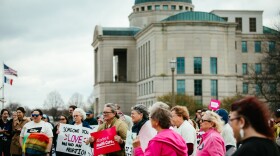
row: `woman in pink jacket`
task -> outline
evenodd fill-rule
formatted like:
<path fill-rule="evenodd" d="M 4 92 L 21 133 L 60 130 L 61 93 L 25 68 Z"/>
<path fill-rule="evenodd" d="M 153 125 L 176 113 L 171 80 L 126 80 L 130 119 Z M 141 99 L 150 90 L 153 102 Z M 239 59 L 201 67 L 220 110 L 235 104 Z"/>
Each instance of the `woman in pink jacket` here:
<path fill-rule="evenodd" d="M 140 142 L 138 138 L 137 139 L 133 141 L 134 153 L 135 156 L 188 156 L 188 150 L 185 142 L 183 138 L 178 134 L 174 131 L 168 128 L 171 126 L 171 114 L 170 110 L 166 108 L 167 105 L 161 102 L 156 102 L 150 111 L 150 118 L 152 126 L 158 133 L 157 134 L 153 139 L 149 141 L 148 146 L 145 151 L 146 152 L 143 152 L 140 146 Z"/>
<path fill-rule="evenodd" d="M 196 156 L 224 156 L 226 152 L 225 148 L 225 144 L 223 139 L 220 133 L 221 133 L 222 128 L 223 124 L 221 120 L 219 115 L 217 113 L 209 111 L 206 111 L 200 121 L 200 126 L 201 130 L 205 132 L 202 136 L 202 138 L 198 146 L 196 154 L 198 155 Z"/>

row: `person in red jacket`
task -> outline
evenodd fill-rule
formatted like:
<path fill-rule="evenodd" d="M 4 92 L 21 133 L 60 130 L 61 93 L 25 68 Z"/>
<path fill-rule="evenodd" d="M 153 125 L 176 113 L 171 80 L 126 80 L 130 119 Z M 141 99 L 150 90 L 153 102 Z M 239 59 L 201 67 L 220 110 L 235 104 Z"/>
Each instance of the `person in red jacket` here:
<path fill-rule="evenodd" d="M 182 137 L 176 132 L 170 129 L 169 129 L 171 125 L 171 114 L 170 110 L 165 107 L 161 107 L 167 104 L 165 104 L 161 102 L 156 102 L 158 103 L 155 103 L 150 112 L 150 118 L 152 126 L 158 133 L 157 134 L 153 139 L 149 141 L 148 146 L 145 151 L 142 151 L 140 141 L 137 137 L 133 142 L 134 151 L 134 155 L 141 156 L 145 155 L 146 156 L 188 156 L 188 150 L 186 144 L 186 143 Z"/>

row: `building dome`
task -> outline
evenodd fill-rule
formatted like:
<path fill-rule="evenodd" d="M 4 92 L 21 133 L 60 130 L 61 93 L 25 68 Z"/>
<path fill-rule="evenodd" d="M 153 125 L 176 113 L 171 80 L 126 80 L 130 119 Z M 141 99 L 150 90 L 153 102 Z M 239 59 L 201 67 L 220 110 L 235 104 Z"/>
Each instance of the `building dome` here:
<path fill-rule="evenodd" d="M 138 4 L 150 2 L 161 2 L 165 1 L 176 2 L 183 2 L 192 4 L 192 0 L 135 0 L 135 5 Z"/>
<path fill-rule="evenodd" d="M 203 21 L 220 22 L 227 22 L 224 19 L 214 14 L 205 12 L 200 12 L 189 11 L 185 12 L 179 13 L 178 14 L 171 16 L 161 21 Z"/>

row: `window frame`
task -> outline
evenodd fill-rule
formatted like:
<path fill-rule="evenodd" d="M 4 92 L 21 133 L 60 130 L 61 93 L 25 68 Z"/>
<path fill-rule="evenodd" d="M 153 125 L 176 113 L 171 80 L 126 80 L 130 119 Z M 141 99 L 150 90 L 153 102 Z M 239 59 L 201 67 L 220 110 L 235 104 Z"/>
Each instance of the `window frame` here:
<path fill-rule="evenodd" d="M 252 32 L 256 32 L 257 31 L 257 27 L 256 22 L 257 24 L 257 19 L 255 17 L 251 17 L 250 19 L 249 17 L 249 31 Z"/>
<path fill-rule="evenodd" d="M 193 63 L 194 67 L 194 74 L 202 74 L 202 57 L 194 57 L 194 65 Z"/>

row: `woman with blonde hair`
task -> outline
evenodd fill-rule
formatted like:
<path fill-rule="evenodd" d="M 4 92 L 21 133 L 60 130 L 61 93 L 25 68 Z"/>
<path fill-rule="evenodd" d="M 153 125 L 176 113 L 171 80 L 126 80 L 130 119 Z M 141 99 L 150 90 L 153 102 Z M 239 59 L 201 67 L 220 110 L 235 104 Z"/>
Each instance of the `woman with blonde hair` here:
<path fill-rule="evenodd" d="M 225 144 L 223 139 L 220 133 L 221 133 L 223 124 L 220 117 L 217 113 L 210 111 L 206 111 L 200 121 L 200 126 L 201 130 L 205 132 L 202 136 L 202 139 L 199 144 L 196 152 L 197 156 L 209 156 L 213 155 L 218 156 L 224 156 L 226 152 L 225 148 Z"/>

